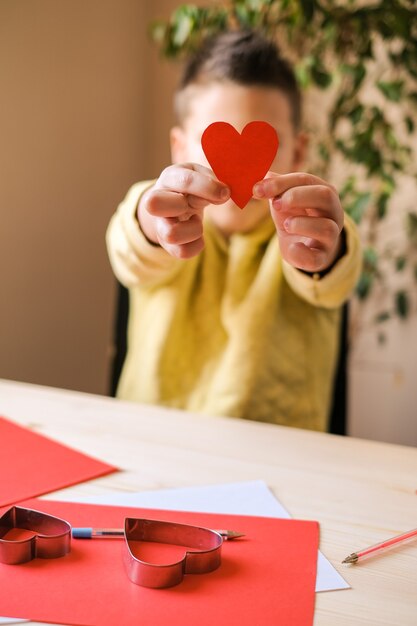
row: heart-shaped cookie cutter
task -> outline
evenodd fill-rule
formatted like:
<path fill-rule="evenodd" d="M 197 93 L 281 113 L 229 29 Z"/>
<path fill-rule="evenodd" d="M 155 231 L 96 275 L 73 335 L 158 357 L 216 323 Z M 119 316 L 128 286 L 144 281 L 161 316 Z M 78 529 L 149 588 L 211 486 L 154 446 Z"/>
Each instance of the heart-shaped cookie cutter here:
<path fill-rule="evenodd" d="M 17 506 L 13 506 L 0 517 L 0 562 L 7 564 L 19 564 L 27 562 L 35 558 L 57 558 L 65 555 L 71 551 L 71 525 L 63 519 L 38 511 Z M 4 537 L 14 528 L 29 530 L 34 535 L 23 539 L 8 539 Z"/>
<path fill-rule="evenodd" d="M 184 574 L 198 574 L 211 572 L 218 568 L 221 562 L 221 550 L 223 539 L 219 533 L 213 530 L 196 526 L 156 520 L 132 518 L 125 518 L 125 563 L 129 579 L 137 585 L 154 588 L 165 588 L 179 584 L 183 579 Z M 153 542 L 174 544 L 187 547 L 184 557 L 180 560 L 169 564 L 154 564 L 140 559 L 137 555 L 140 550 L 135 550 L 135 555 L 131 548 L 130 542 Z"/>

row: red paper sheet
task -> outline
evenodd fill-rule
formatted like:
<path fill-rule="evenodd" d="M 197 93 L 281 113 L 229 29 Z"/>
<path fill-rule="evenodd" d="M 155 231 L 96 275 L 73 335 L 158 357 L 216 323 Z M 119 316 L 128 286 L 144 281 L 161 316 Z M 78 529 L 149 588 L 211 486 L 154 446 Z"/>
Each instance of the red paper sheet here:
<path fill-rule="evenodd" d="M 0 507 L 28 498 L 34 497 L 113 472 L 116 468 L 16 424 L 0 416 Z"/>
<path fill-rule="evenodd" d="M 216 624 L 223 626 L 311 626 L 313 622 L 319 527 L 317 522 L 243 516 L 167 511 L 33 500 L 22 505 L 62 517 L 75 526 L 122 527 L 125 516 L 175 521 L 215 528 L 229 528 L 245 533 L 246 538 L 223 543 L 222 563 L 219 569 L 208 574 L 186 575 L 182 583 L 168 589 L 149 589 L 135 585 L 128 579 L 123 561 L 124 539 L 72 540 L 72 550 L 68 556 L 53 560 L 35 560 L 22 565 L 0 565 L 0 615 L 10 615 L 40 621 L 77 625 L 122 626 L 212 626 Z"/>

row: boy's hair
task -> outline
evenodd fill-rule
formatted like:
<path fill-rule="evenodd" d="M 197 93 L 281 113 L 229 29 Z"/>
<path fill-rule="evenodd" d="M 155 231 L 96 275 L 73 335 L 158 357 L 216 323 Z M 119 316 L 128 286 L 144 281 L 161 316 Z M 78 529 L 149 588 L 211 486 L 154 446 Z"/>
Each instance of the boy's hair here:
<path fill-rule="evenodd" d="M 187 88 L 192 86 L 208 84 L 214 82 L 230 81 L 245 86 L 254 86 L 278 89 L 285 94 L 289 101 L 291 109 L 294 128 L 299 129 L 301 114 L 301 96 L 293 70 L 290 64 L 281 57 L 278 47 L 274 42 L 253 31 L 231 31 L 221 33 L 204 41 L 200 47 L 186 62 L 179 84 L 175 98 L 175 110 L 180 123 L 187 116 Z"/>

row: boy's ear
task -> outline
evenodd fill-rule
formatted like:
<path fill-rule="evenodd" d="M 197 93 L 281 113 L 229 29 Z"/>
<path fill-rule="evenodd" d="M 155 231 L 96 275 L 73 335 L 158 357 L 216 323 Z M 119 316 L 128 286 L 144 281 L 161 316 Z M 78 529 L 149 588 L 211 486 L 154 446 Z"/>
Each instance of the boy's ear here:
<path fill-rule="evenodd" d="M 179 126 L 174 126 L 170 131 L 170 137 L 171 157 L 173 163 L 179 163 L 187 161 L 186 154 L 186 137 L 183 129 Z"/>
<path fill-rule="evenodd" d="M 295 147 L 294 154 L 294 161 L 293 165 L 294 171 L 299 171 L 303 169 L 306 160 L 309 143 L 309 137 L 307 133 L 303 132 L 299 132 L 296 137 Z"/>

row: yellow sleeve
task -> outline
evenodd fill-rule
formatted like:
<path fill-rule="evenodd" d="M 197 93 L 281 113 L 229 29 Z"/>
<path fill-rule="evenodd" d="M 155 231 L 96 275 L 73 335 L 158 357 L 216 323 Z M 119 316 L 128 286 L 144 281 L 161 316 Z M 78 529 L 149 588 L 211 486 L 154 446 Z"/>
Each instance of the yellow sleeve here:
<path fill-rule="evenodd" d="M 166 279 L 170 276 L 175 274 L 183 262 L 169 255 L 163 248 L 148 241 L 140 228 L 136 215 L 139 199 L 148 188 L 152 185 L 155 181 L 144 181 L 132 186 L 112 217 L 106 232 L 106 243 L 111 266 L 118 280 L 125 286 L 130 288 L 140 285 L 149 285 Z"/>
<path fill-rule="evenodd" d="M 344 225 L 346 237 L 346 253 L 339 259 L 328 273 L 323 278 L 318 275 L 311 276 L 297 269 L 283 260 L 283 272 L 288 283 L 295 293 L 311 304 L 331 309 L 341 306 L 351 294 L 359 278 L 362 264 L 362 254 L 358 231 L 354 222 L 346 213 Z"/>

